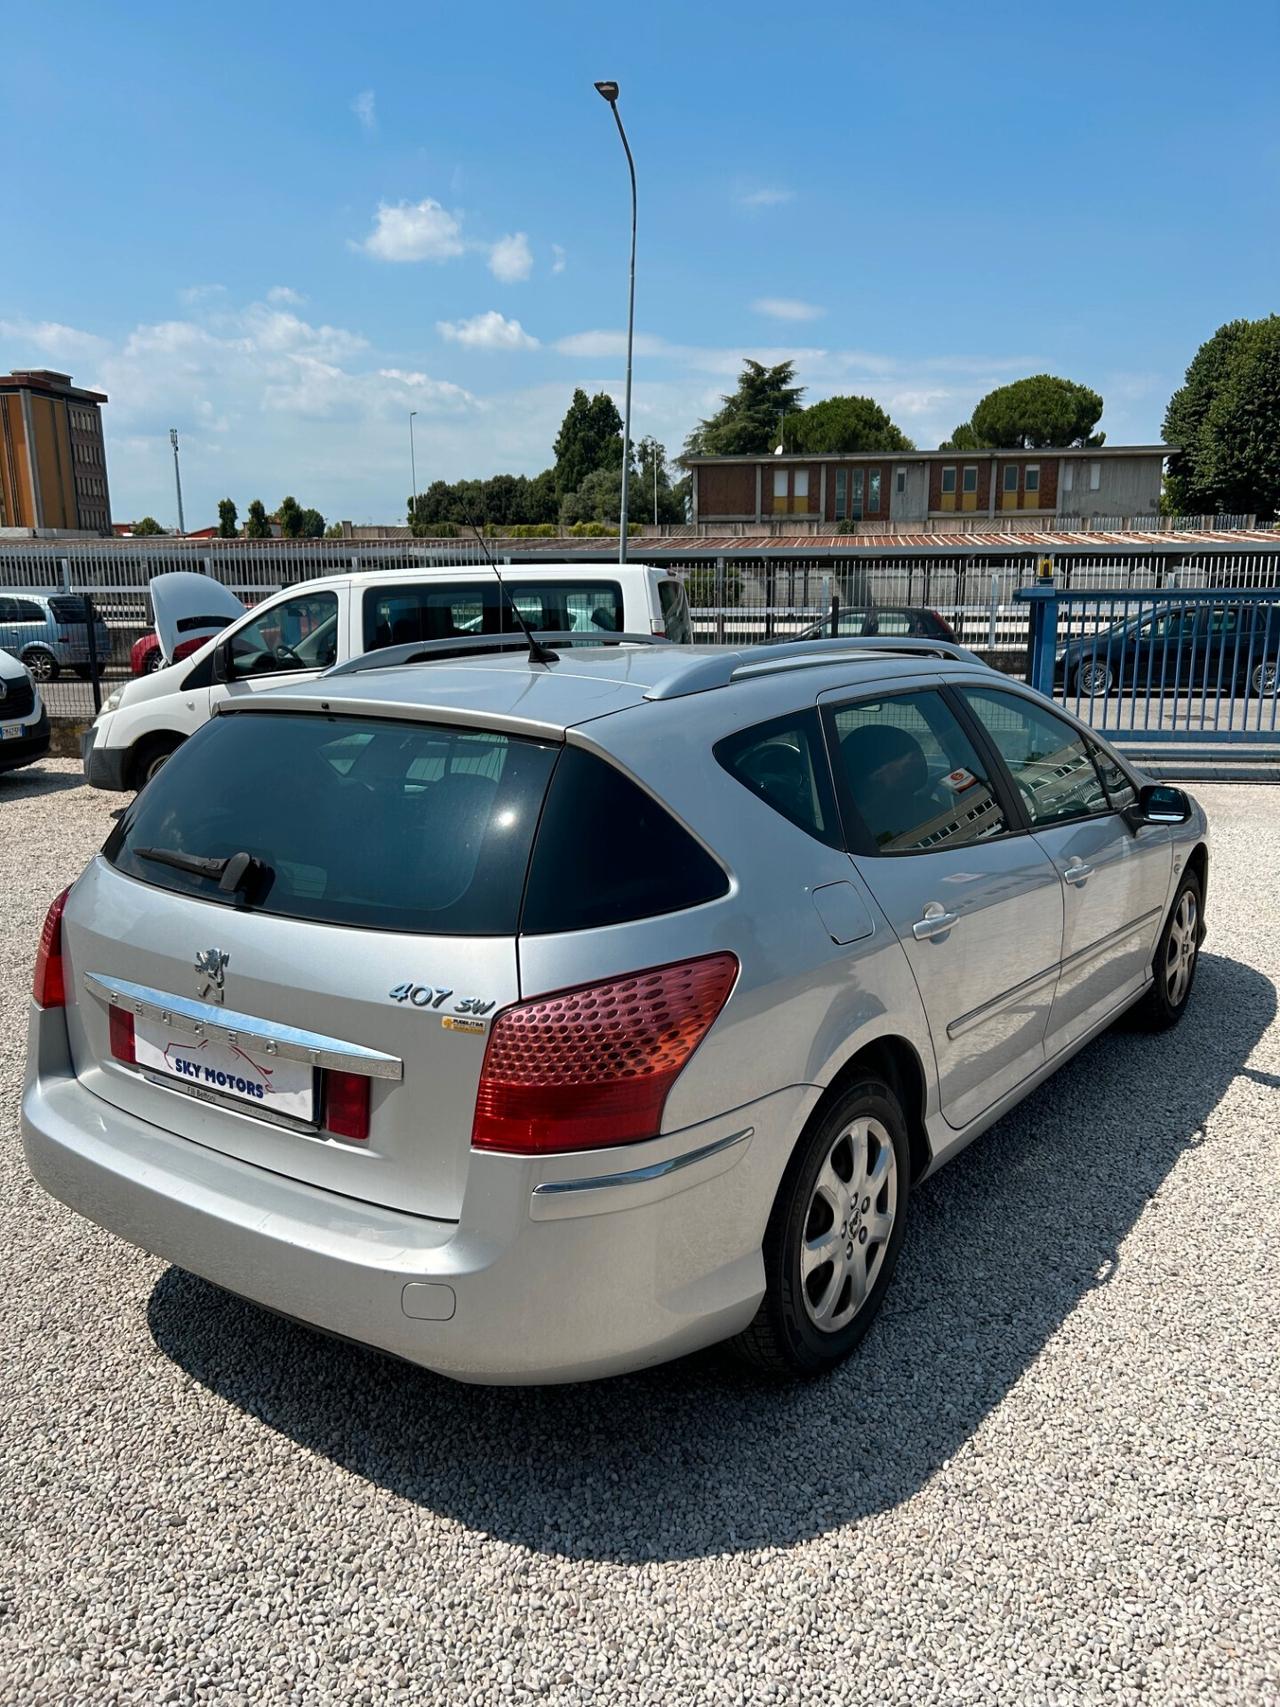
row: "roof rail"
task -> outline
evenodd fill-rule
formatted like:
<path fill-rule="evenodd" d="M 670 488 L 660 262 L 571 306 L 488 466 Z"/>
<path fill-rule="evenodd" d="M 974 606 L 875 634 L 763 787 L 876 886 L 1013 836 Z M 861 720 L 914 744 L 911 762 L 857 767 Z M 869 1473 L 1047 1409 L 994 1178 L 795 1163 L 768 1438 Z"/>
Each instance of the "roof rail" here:
<path fill-rule="evenodd" d="M 946 658 L 987 668 L 977 654 L 957 643 L 932 639 L 867 637 L 855 639 L 818 639 L 754 646 L 748 651 L 726 649 L 725 657 L 704 657 L 684 669 L 678 669 L 646 692 L 649 699 L 674 698 L 729 685 L 733 682 L 792 669 L 821 667 L 876 655 Z"/>
<path fill-rule="evenodd" d="M 383 647 L 360 654 L 332 667 L 324 673 L 327 677 L 347 675 L 408 664 L 431 662 L 514 651 L 529 652 L 529 641 L 523 633 L 515 632 L 491 635 L 462 636 Z M 557 646 L 670 645 L 666 639 L 648 634 L 607 631 L 588 633 L 581 631 L 537 631 L 534 637 Z"/>

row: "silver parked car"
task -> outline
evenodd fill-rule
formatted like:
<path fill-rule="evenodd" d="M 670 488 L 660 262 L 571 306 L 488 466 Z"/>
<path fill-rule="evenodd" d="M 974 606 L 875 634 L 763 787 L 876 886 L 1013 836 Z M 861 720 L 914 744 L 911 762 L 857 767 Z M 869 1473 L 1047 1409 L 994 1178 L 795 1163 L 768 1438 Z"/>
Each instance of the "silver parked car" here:
<path fill-rule="evenodd" d="M 827 641 L 742 650 L 569 642 L 547 663 L 508 649 L 432 662 L 430 645 L 359 659 L 318 680 L 224 704 L 129 806 L 99 855 L 51 909 L 39 946 L 22 1125 L 30 1168 L 49 1191 L 107 1229 L 236 1293 L 460 1379 L 503 1383 L 566 1381 L 635 1369 L 732 1337 L 767 1370 L 814 1374 L 846 1357 L 868 1328 L 892 1278 L 913 1189 L 1129 1007 L 1166 1027 L 1187 1007 L 1202 933 L 1209 847 L 1204 814 L 1178 789 L 1147 784 L 1080 722 L 941 641 Z"/>

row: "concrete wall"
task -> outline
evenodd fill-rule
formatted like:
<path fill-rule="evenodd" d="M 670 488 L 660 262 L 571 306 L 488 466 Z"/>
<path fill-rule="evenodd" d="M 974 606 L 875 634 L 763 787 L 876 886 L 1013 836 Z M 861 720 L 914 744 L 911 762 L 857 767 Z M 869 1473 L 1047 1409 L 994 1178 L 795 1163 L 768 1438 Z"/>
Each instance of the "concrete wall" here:
<path fill-rule="evenodd" d="M 1105 457 L 1097 459 L 1099 484 L 1096 490 L 1091 487 L 1089 458 L 1059 458 L 1058 498 L 1057 513 L 1072 517 L 1130 517 L 1158 514 L 1160 501 L 1162 464 L 1157 457 Z M 1068 490 L 1066 469 L 1072 469 Z"/>
<path fill-rule="evenodd" d="M 904 522 L 922 520 L 927 514 L 929 477 L 927 464 L 918 462 L 903 462 L 890 465 L 890 516 L 892 520 Z M 898 492 L 898 474 L 901 470 L 905 476 L 903 493 Z"/>

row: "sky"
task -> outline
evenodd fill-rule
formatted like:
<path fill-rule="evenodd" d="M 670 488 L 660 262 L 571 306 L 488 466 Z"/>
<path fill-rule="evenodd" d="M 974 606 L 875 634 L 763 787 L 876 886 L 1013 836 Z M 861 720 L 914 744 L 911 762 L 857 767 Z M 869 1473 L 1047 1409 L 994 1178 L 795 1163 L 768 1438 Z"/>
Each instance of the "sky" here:
<path fill-rule="evenodd" d="M 872 395 L 920 447 L 934 447 L 994 384 L 1048 370 L 1098 389 L 1110 443 L 1156 441 L 1167 401 L 1200 342 L 1225 320 L 1280 311 L 1280 7 L 1275 0 L 1153 1 L 1079 0 L 1069 8 L 993 2 L 983 7 L 735 4 L 381 4 L 67 4 L 4 8 L 0 123 L 0 367 L 50 366 L 102 391 L 113 515 L 176 522 L 168 428 L 180 430 L 187 526 L 215 521 L 217 500 L 295 497 L 335 520 L 401 522 L 410 485 L 410 410 L 419 490 L 435 479 L 543 469 L 574 386 L 623 394 L 630 202 L 622 145 L 594 80 L 615 78 L 640 181 L 633 438 L 654 433 L 671 454 L 733 384 L 744 357 L 793 361 L 809 402 L 841 391 Z"/>

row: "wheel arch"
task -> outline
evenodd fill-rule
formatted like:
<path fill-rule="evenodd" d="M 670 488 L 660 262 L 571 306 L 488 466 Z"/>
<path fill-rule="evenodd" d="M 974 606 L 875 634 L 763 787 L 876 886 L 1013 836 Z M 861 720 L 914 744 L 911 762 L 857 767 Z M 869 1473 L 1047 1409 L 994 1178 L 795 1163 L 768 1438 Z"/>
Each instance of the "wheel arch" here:
<path fill-rule="evenodd" d="M 925 1122 L 927 1083 L 924 1065 L 915 1046 L 902 1035 L 886 1034 L 863 1043 L 843 1062 L 827 1084 L 805 1123 L 806 1133 L 814 1122 L 821 1119 L 834 1100 L 862 1075 L 871 1072 L 883 1079 L 896 1094 L 906 1119 L 913 1184 L 921 1178 L 933 1158 Z"/>
<path fill-rule="evenodd" d="M 170 754 L 183 744 L 187 737 L 179 732 L 170 730 L 153 730 L 139 736 L 130 747 L 125 772 L 127 786 L 136 790 L 142 786 L 141 778 L 146 766 L 157 753 L 163 751 Z"/>

